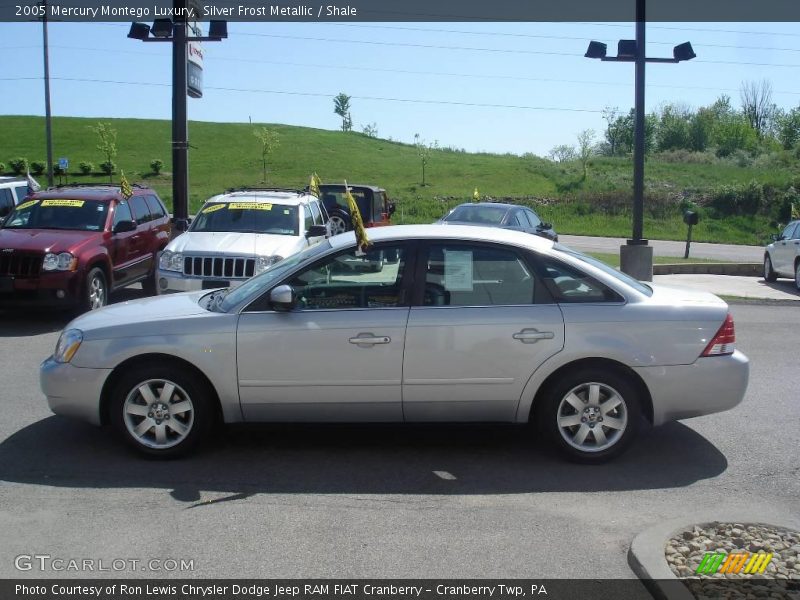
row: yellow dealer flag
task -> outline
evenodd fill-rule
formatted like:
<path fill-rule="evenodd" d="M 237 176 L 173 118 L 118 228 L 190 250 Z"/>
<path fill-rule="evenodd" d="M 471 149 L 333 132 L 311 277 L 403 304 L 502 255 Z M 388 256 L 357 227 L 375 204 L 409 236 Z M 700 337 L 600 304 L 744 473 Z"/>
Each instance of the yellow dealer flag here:
<path fill-rule="evenodd" d="M 311 175 L 309 187 L 309 192 L 318 198 L 321 198 L 321 193 L 320 188 L 321 180 L 315 172 Z"/>
<path fill-rule="evenodd" d="M 477 187 L 475 187 L 473 194 L 473 200 L 477 201 L 476 202 L 480 200 L 480 195 Z"/>
<path fill-rule="evenodd" d="M 371 244 L 368 238 L 359 209 L 351 193 L 346 181 L 345 182 L 345 196 L 350 214 L 354 232 L 356 236 L 358 246 L 360 250 L 365 251 Z"/>
<path fill-rule="evenodd" d="M 133 191 L 123 172 L 121 172 L 120 185 L 120 191 L 122 195 L 125 199 L 129 199 L 133 195 Z"/>

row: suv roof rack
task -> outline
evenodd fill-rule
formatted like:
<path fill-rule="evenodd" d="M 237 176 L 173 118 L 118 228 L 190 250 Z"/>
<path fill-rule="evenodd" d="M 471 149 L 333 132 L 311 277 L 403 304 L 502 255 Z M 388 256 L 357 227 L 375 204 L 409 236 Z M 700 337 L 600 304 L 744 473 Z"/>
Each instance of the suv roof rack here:
<path fill-rule="evenodd" d="M 261 191 L 284 192 L 294 193 L 298 195 L 305 195 L 308 191 L 292 188 L 270 187 L 265 187 L 243 186 L 245 187 L 231 188 L 226 189 L 224 193 L 244 192 L 253 191 Z"/>
<path fill-rule="evenodd" d="M 75 183 L 68 183 L 56 185 L 47 188 L 47 190 L 51 190 L 74 187 L 85 187 L 108 188 L 121 188 L 121 183 Z M 145 189 L 149 186 L 142 185 L 138 183 L 129 183 L 132 188 Z"/>

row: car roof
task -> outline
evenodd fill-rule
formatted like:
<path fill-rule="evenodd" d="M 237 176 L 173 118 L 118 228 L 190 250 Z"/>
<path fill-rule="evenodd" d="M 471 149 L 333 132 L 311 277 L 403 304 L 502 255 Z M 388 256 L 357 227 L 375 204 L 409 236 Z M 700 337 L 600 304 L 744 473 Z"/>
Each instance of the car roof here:
<path fill-rule="evenodd" d="M 514 204 L 495 202 L 471 202 L 469 203 L 463 203 L 457 206 L 453 209 L 464 207 L 496 207 L 508 210 L 515 208 L 529 208 Z"/>
<path fill-rule="evenodd" d="M 5 184 L 27 184 L 27 179 L 23 178 L 6 176 L 0 176 L 0 185 Z"/>
<path fill-rule="evenodd" d="M 348 183 L 347 186 L 349 188 L 364 188 L 372 190 L 374 192 L 379 192 L 386 191 L 384 188 L 369 184 L 356 184 Z M 319 185 L 321 192 L 326 188 L 330 188 L 335 189 L 339 188 L 344 189 L 344 183 L 325 183 Z"/>
<path fill-rule="evenodd" d="M 74 186 L 65 185 L 67 186 L 56 187 L 38 191 L 31 195 L 32 198 L 53 198 L 76 199 L 88 199 L 100 201 L 104 201 L 121 198 L 120 185 Z M 132 188 L 134 196 L 145 192 L 151 194 L 155 194 L 155 192 L 149 188 L 136 186 Z"/>
<path fill-rule="evenodd" d="M 272 203 L 284 205 L 303 205 L 308 203 L 314 197 L 304 192 L 296 191 L 268 190 L 239 190 L 216 195 L 206 201 L 206 203 L 214 203 L 236 201 L 260 203 Z"/>
<path fill-rule="evenodd" d="M 375 242 L 414 239 L 444 239 L 502 243 L 537 250 L 547 250 L 553 248 L 554 242 L 546 238 L 508 229 L 468 225 L 449 225 L 437 224 L 403 225 L 388 226 L 368 229 L 367 234 L 370 241 Z M 342 248 L 354 242 L 355 236 L 352 231 L 329 238 L 332 248 Z"/>

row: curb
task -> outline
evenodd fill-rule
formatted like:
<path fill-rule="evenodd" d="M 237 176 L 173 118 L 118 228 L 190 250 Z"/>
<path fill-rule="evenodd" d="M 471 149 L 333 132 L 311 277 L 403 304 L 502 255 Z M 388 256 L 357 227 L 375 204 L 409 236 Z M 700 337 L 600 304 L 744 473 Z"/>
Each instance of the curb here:
<path fill-rule="evenodd" d="M 683 263 L 679 264 L 663 264 L 653 265 L 653 275 L 682 274 L 703 274 L 744 276 L 758 277 L 762 276 L 763 266 L 761 263 Z"/>
<path fill-rule="evenodd" d="M 685 518 L 681 518 L 665 521 L 643 531 L 634 538 L 628 552 L 628 564 L 656 600 L 695 600 L 694 596 L 678 577 L 673 573 L 666 560 L 665 547 L 668 540 L 676 534 L 695 525 L 705 527 L 714 522 L 731 523 L 743 523 L 797 530 L 800 529 L 800 522 L 790 518 L 788 523 L 764 523 L 761 519 L 736 513 L 696 519 L 689 521 Z"/>

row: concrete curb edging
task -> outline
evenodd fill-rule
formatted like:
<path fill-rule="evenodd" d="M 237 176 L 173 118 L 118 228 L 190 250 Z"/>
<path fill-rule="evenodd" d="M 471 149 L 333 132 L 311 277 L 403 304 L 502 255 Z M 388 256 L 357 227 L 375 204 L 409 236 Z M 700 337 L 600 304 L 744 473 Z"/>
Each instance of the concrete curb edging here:
<path fill-rule="evenodd" d="M 789 523 L 764 523 L 762 518 L 753 518 L 753 515 L 731 514 L 721 514 L 694 519 L 689 521 L 685 518 L 671 519 L 647 529 L 634 537 L 628 552 L 628 564 L 656 600 L 694 600 L 694 596 L 670 568 L 666 560 L 665 547 L 668 540 L 676 534 L 697 525 L 703 527 L 715 522 L 730 523 L 743 523 L 797 530 L 800 529 L 800 522 L 789 519 Z"/>
<path fill-rule="evenodd" d="M 653 264 L 653 275 L 682 274 L 703 274 L 749 276 L 756 277 L 762 276 L 763 266 L 761 263 L 682 263 L 678 264 Z"/>

